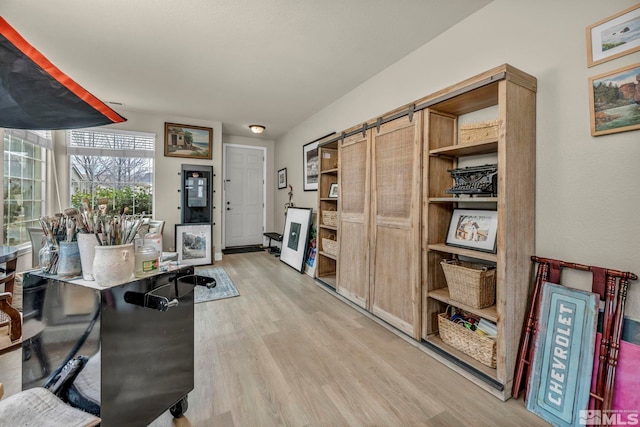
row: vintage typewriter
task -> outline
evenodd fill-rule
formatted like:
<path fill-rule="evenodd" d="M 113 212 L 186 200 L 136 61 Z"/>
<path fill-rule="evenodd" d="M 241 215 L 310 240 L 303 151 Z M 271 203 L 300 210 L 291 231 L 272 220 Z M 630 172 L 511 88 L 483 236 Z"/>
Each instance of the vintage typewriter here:
<path fill-rule="evenodd" d="M 454 180 L 454 187 L 444 191 L 448 194 L 453 194 L 457 196 L 461 194 L 474 195 L 489 196 L 493 197 L 497 196 L 497 164 L 488 164 L 488 165 L 468 167 L 448 170 Z"/>

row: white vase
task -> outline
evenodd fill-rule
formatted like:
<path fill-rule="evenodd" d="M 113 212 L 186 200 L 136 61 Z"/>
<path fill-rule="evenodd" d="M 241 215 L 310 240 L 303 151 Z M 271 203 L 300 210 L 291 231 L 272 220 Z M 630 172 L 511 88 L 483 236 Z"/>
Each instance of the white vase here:
<path fill-rule="evenodd" d="M 134 267 L 135 263 L 134 252 L 134 244 L 130 243 L 123 245 L 101 246 L 95 246 L 95 254 L 93 264 L 93 275 L 97 285 L 107 287 L 118 285 L 131 281 L 134 277 Z"/>
<path fill-rule="evenodd" d="M 93 271 L 93 264 L 95 253 L 95 247 L 99 244 L 95 234 L 91 233 L 77 233 L 77 240 L 80 253 L 80 257 L 82 269 L 82 275 L 84 280 L 94 280 Z"/>

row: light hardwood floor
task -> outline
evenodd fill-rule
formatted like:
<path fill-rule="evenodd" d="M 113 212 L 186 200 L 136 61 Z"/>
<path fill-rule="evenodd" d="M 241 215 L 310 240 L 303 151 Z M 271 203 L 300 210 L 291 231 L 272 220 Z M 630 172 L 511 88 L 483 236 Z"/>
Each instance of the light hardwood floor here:
<path fill-rule="evenodd" d="M 189 395 L 189 408 L 183 418 L 175 419 L 167 412 L 152 423 L 152 427 L 241 426 L 450 426 L 531 426 L 548 424 L 525 409 L 521 399 L 502 402 L 452 371 L 425 353 L 330 294 L 308 276 L 299 273 L 266 252 L 225 256 L 216 266 L 224 267 L 240 292 L 240 297 L 195 304 L 195 388 Z M 20 389 L 20 351 L 0 355 L 0 382 L 5 382 L 5 397 Z"/>

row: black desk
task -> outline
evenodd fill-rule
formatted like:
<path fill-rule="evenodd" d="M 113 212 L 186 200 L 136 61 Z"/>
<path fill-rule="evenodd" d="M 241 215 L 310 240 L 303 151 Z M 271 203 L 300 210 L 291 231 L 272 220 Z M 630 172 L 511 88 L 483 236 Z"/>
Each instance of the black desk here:
<path fill-rule="evenodd" d="M 110 287 L 100 287 L 95 282 L 78 279 L 66 280 L 33 270 L 24 274 L 24 290 L 38 289 L 41 294 L 40 317 L 25 320 L 25 331 L 30 329 L 29 323 L 42 325 L 42 350 L 55 370 L 62 368 L 68 359 L 82 355 L 90 358 L 73 383 L 82 397 L 75 407 L 83 406 L 87 409 L 99 409 L 103 427 L 146 426 L 175 404 L 187 411 L 187 396 L 194 388 L 194 284 L 180 278 L 194 274 L 193 266 L 183 266 L 177 270 L 155 274 Z M 22 367 L 22 390 L 44 386 L 51 376 L 23 356 Z M 164 312 L 147 304 L 151 296 L 177 302 Z M 66 294 L 74 298 L 60 298 Z"/>
<path fill-rule="evenodd" d="M 270 254 L 274 254 L 278 257 L 280 253 L 280 249 L 276 246 L 272 247 L 271 245 L 271 241 L 273 240 L 278 242 L 282 242 L 282 238 L 283 238 L 282 234 L 274 232 L 267 232 L 262 234 L 270 239 L 268 244 L 269 248 L 269 252 Z"/>

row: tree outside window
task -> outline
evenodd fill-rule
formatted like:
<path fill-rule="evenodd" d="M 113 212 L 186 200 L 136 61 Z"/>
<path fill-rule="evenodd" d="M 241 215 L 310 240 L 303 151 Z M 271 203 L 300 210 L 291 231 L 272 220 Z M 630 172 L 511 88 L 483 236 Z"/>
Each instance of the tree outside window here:
<path fill-rule="evenodd" d="M 155 135 L 136 132 L 96 129 L 70 130 L 68 140 L 68 151 L 70 155 L 71 191 L 72 206 L 81 209 L 83 199 L 88 200 L 91 209 L 97 209 L 99 205 L 106 205 L 107 214 L 121 214 L 126 209 L 127 213 L 152 215 L 153 175 L 153 155 L 155 143 Z"/>

